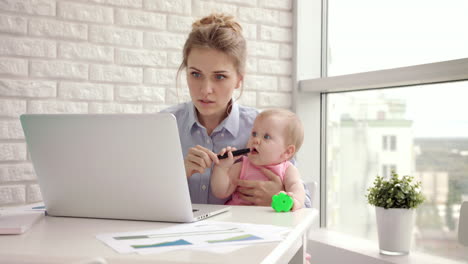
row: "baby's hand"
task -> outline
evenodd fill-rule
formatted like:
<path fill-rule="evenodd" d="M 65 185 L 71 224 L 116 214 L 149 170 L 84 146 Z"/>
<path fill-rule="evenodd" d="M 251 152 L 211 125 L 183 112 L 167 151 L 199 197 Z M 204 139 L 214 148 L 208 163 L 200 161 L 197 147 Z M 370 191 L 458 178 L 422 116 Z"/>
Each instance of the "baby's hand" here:
<path fill-rule="evenodd" d="M 224 155 L 225 153 L 229 153 L 228 154 L 227 158 L 221 159 L 220 159 L 218 164 L 215 166 L 218 166 L 222 168 L 230 168 L 234 163 L 234 157 L 232 153 L 232 151 L 234 151 L 237 149 L 234 147 L 228 146 L 225 148 L 221 149 L 221 151 L 217 154 L 220 155 Z"/>

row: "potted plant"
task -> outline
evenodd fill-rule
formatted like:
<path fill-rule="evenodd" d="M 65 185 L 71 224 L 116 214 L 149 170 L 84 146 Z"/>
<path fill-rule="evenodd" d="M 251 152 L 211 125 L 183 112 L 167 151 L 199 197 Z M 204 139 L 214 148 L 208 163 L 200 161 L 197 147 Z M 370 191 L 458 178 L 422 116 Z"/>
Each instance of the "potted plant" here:
<path fill-rule="evenodd" d="M 425 199 L 420 189 L 421 183 L 414 181 L 414 177 L 410 176 L 406 176 L 400 177 L 396 172 L 392 171 L 390 179 L 384 179 L 383 177 L 377 176 L 372 187 L 368 188 L 368 192 L 366 196 L 369 204 L 374 205 L 376 210 L 376 216 L 378 231 L 380 253 L 388 255 L 404 255 L 409 253 L 413 224 L 413 220 L 415 208 L 421 204 Z"/>

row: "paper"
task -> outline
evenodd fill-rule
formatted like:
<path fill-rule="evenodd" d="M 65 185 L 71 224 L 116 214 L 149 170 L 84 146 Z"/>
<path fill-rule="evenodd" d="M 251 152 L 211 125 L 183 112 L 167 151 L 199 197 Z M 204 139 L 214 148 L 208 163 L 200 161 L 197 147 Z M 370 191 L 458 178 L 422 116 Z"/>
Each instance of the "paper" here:
<path fill-rule="evenodd" d="M 33 211 L 40 212 L 45 212 L 46 210 L 44 203 L 40 202 L 38 203 L 36 203 L 18 206 L 2 207 L 0 209 L 0 215 L 4 213 L 19 212 L 29 212 Z"/>
<path fill-rule="evenodd" d="M 0 234 L 22 234 L 27 230 L 35 223 L 40 220 L 44 216 L 44 212 L 3 212 L 0 216 Z"/>
<path fill-rule="evenodd" d="M 0 208 L 0 234 L 22 234 L 43 217 L 45 213 L 45 208 L 43 203 L 37 203 L 28 205 L 9 207 L 4 207 Z"/>
<path fill-rule="evenodd" d="M 100 240 L 115 250 L 120 253 L 132 253 L 145 254 L 160 253 L 177 249 L 186 249 L 207 250 L 220 253 L 232 251 L 249 244 L 279 241 L 283 239 L 285 233 L 290 232 L 289 228 L 267 225 L 259 225 L 227 222 L 205 221 L 187 224 L 177 224 L 171 227 L 161 229 L 119 233 L 102 234 L 95 236 Z"/>

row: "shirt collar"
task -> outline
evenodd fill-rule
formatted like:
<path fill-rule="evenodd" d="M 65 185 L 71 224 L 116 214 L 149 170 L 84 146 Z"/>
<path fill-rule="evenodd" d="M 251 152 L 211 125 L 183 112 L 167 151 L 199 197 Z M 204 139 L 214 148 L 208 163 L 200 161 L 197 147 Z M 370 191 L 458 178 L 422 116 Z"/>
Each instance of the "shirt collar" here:
<path fill-rule="evenodd" d="M 188 113 L 187 128 L 188 131 L 186 132 L 190 133 L 192 129 L 195 125 L 197 125 L 202 128 L 201 124 L 199 124 L 197 116 L 195 107 L 191 101 L 186 104 L 187 109 L 186 109 Z"/>
<path fill-rule="evenodd" d="M 214 131 L 219 131 L 224 127 L 233 137 L 237 137 L 239 129 L 239 105 L 231 99 L 232 107 L 230 113 L 221 123 Z"/>
<path fill-rule="evenodd" d="M 239 105 L 231 99 L 232 107 L 229 115 L 215 128 L 214 132 L 220 131 L 224 128 L 235 137 L 237 137 L 239 129 Z M 195 125 L 201 128 L 204 127 L 199 123 L 196 111 L 196 109 L 192 102 L 187 103 L 188 110 L 188 116 L 187 129 L 190 133 Z"/>

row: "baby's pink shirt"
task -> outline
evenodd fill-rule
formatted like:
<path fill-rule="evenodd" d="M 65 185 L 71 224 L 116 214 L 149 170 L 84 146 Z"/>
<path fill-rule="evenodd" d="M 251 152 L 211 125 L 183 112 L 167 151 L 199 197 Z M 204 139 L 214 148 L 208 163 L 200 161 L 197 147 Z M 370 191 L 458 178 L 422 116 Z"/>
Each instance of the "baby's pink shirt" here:
<path fill-rule="evenodd" d="M 270 179 L 264 175 L 260 168 L 262 167 L 268 169 L 273 172 L 280 177 L 282 182 L 283 182 L 287 168 L 292 164 L 288 160 L 281 163 L 274 165 L 261 166 L 257 166 L 250 162 L 247 156 L 242 156 L 242 166 L 240 174 L 238 179 L 245 180 L 256 180 L 267 181 Z M 252 205 L 253 203 L 246 201 L 241 199 L 238 192 L 234 191 L 231 199 L 225 204 L 232 205 Z"/>

